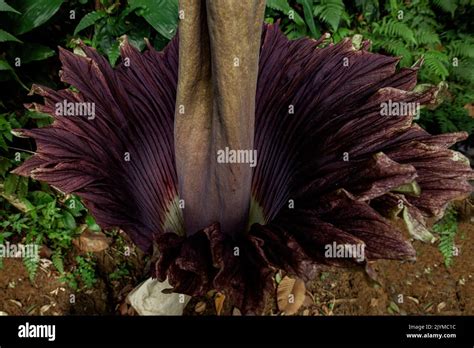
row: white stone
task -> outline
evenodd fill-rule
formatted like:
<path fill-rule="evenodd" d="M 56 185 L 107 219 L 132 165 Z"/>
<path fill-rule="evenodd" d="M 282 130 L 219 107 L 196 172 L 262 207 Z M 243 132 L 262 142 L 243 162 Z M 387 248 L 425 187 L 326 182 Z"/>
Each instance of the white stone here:
<path fill-rule="evenodd" d="M 155 279 L 150 278 L 144 282 L 133 290 L 128 296 L 129 302 L 139 315 L 182 315 L 184 309 L 191 297 L 189 296 L 176 293 L 162 293 L 163 290 L 172 288 L 168 281 L 160 282 Z"/>

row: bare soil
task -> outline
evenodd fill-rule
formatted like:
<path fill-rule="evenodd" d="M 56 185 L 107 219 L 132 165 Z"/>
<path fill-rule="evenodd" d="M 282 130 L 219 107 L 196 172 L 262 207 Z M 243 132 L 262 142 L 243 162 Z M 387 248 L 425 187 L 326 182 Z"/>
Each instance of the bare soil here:
<path fill-rule="evenodd" d="M 461 250 L 451 267 L 445 267 L 443 258 L 435 245 L 414 242 L 417 253 L 417 262 L 403 262 L 384 260 L 375 262 L 373 266 L 378 276 L 378 282 L 369 279 L 364 272 L 344 269 L 327 268 L 322 271 L 317 279 L 307 285 L 307 298 L 297 314 L 311 316 L 322 315 L 474 315 L 474 262 L 471 257 L 474 253 L 474 225 L 467 223 L 460 223 L 455 245 Z M 116 245 L 112 245 L 109 249 L 95 254 L 97 265 L 97 281 L 93 289 L 74 291 L 60 280 L 60 275 L 47 259 L 43 259 L 34 282 L 30 282 L 25 268 L 19 259 L 5 259 L 3 268 L 0 272 L 0 313 L 6 315 L 77 315 L 84 314 L 99 315 L 110 314 L 133 315 L 133 312 L 125 302 L 126 295 L 146 277 L 146 270 L 149 266 L 145 257 L 134 249 L 131 260 L 134 272 L 120 280 L 110 280 L 109 276 L 116 267 L 121 257 Z M 215 292 L 205 297 L 192 299 L 185 310 L 185 315 L 216 315 Z M 278 315 L 275 298 L 270 298 L 265 315 Z M 225 302 L 221 315 L 237 315 L 230 305 Z M 197 312 L 196 307 L 199 302 L 200 308 Z M 75 301 L 70 301 L 73 294 Z"/>
<path fill-rule="evenodd" d="M 93 253 L 95 264 L 96 282 L 92 288 L 79 287 L 78 289 L 72 289 L 52 264 L 50 260 L 46 258 L 42 259 L 34 281 L 30 281 L 25 267 L 20 259 L 4 259 L 4 267 L 0 271 L 0 311 L 4 315 L 92 315 L 133 314 L 125 304 L 125 299 L 129 292 L 146 277 L 146 270 L 149 265 L 149 261 L 131 242 L 126 236 L 122 235 L 120 241 L 116 240 L 104 251 Z M 76 266 L 74 260 L 77 255 L 85 254 L 75 248 L 65 259 L 66 270 L 72 271 Z M 132 269 L 129 274 L 119 279 L 110 276 L 125 261 L 131 265 L 127 268 Z M 128 246 L 131 255 L 124 255 L 123 249 Z"/>

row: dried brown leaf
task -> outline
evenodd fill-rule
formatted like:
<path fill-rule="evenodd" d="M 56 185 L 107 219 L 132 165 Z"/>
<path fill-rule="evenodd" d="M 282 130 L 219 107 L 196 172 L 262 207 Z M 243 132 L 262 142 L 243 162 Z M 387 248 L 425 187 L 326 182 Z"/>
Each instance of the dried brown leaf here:
<path fill-rule="evenodd" d="M 281 281 L 277 289 L 277 299 L 278 309 L 283 312 L 287 315 L 292 315 L 296 313 L 303 304 L 305 298 L 305 294 L 306 290 L 304 282 L 300 279 L 293 279 L 285 276 Z"/>
<path fill-rule="evenodd" d="M 306 295 L 304 299 L 303 306 L 306 307 L 312 306 L 314 303 L 314 301 L 312 297 L 308 295 Z"/>
<path fill-rule="evenodd" d="M 197 313 L 201 313 L 205 311 L 206 307 L 206 303 L 201 301 L 199 302 L 195 305 L 195 312 Z"/>
<path fill-rule="evenodd" d="M 104 233 L 100 232 L 96 233 L 88 230 L 85 230 L 79 237 L 73 240 L 73 244 L 80 250 L 86 252 L 99 252 L 104 250 L 108 248 L 111 243 L 110 238 L 107 238 Z"/>
<path fill-rule="evenodd" d="M 219 293 L 216 293 L 214 300 L 216 311 L 218 316 L 221 315 L 225 299 L 225 295 L 221 293 L 217 292 Z"/>

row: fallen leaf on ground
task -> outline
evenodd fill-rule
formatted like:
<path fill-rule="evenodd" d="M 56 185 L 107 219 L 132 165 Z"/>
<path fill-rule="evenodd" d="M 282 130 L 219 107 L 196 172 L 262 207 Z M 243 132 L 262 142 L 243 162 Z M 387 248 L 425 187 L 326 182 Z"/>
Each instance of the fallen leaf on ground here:
<path fill-rule="evenodd" d="M 49 305 L 45 305 L 40 308 L 40 315 L 44 315 L 51 307 L 51 304 L 47 304 Z"/>
<path fill-rule="evenodd" d="M 333 311 L 329 307 L 324 304 L 321 307 L 321 309 L 324 315 L 329 316 L 333 315 Z"/>
<path fill-rule="evenodd" d="M 282 279 L 282 275 L 281 271 L 278 271 L 275 275 L 275 280 L 278 285 L 280 283 Z"/>
<path fill-rule="evenodd" d="M 106 237 L 104 233 L 100 232 L 93 232 L 89 230 L 85 230 L 79 237 L 73 240 L 73 244 L 80 250 L 86 252 L 99 252 L 104 250 L 108 248 L 111 243 L 110 239 Z"/>
<path fill-rule="evenodd" d="M 306 295 L 304 299 L 303 306 L 308 307 L 314 304 L 314 301 L 312 297 L 308 295 Z"/>
<path fill-rule="evenodd" d="M 378 304 L 378 299 L 376 298 L 372 298 L 370 302 L 370 307 L 376 307 Z"/>
<path fill-rule="evenodd" d="M 40 249 L 39 254 L 40 258 L 50 258 L 53 252 L 52 251 L 48 246 L 44 245 L 42 245 Z"/>
<path fill-rule="evenodd" d="M 22 308 L 22 306 L 23 306 L 21 302 L 18 301 L 13 299 L 9 299 L 9 301 L 13 303 L 19 307 Z"/>
<path fill-rule="evenodd" d="M 197 313 L 201 313 L 205 311 L 206 307 L 206 303 L 201 301 L 197 303 L 195 307 L 195 312 Z"/>
<path fill-rule="evenodd" d="M 305 297 L 306 290 L 304 282 L 300 279 L 293 279 L 285 276 L 281 281 L 277 289 L 277 299 L 278 309 L 283 312 L 287 315 L 292 315 L 296 313 L 303 304 Z"/>
<path fill-rule="evenodd" d="M 221 315 L 225 299 L 225 295 L 221 293 L 217 292 L 214 299 L 217 315 Z"/>
<path fill-rule="evenodd" d="M 124 316 L 128 314 L 128 306 L 126 302 L 123 302 L 120 306 L 119 308 L 120 314 Z"/>
<path fill-rule="evenodd" d="M 241 316 L 242 314 L 240 310 L 236 307 L 234 307 L 232 312 L 232 316 Z"/>
<path fill-rule="evenodd" d="M 393 314 L 396 313 L 400 313 L 400 310 L 398 306 L 395 302 L 391 301 L 393 302 L 390 302 L 389 307 L 388 309 L 389 313 Z"/>

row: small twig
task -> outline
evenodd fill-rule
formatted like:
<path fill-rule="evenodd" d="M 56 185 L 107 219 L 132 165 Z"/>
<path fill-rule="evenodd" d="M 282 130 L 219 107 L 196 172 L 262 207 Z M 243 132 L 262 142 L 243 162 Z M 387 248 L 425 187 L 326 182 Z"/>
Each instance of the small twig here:
<path fill-rule="evenodd" d="M 347 303 L 356 303 L 358 299 L 354 298 L 349 298 L 351 299 L 334 299 L 333 302 L 334 304 Z"/>
<path fill-rule="evenodd" d="M 36 154 L 36 152 L 24 149 L 13 147 L 10 146 L 7 148 L 20 151 L 29 153 L 34 154 Z"/>

